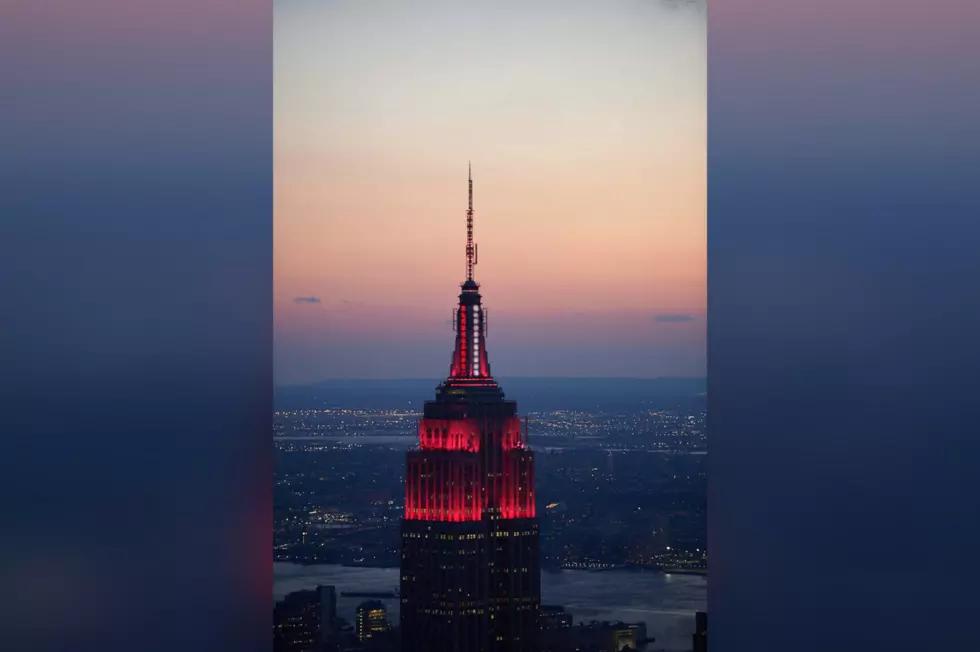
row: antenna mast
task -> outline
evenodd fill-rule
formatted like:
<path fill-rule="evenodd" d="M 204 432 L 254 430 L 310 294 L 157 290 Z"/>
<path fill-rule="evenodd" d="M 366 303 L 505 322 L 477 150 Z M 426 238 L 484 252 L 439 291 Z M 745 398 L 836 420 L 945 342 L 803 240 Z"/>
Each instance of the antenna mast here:
<path fill-rule="evenodd" d="M 475 261 L 475 246 L 473 242 L 473 186 L 471 164 L 469 164 L 468 185 L 468 200 L 467 221 L 466 267 L 467 277 L 467 281 L 472 281 L 473 277 Z"/>

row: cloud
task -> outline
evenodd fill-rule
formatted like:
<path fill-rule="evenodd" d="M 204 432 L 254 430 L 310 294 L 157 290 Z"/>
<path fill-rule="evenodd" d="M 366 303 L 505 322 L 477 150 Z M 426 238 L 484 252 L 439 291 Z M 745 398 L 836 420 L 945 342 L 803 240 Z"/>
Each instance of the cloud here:
<path fill-rule="evenodd" d="M 702 13 L 706 7 L 706 0 L 661 0 L 662 5 L 669 9 L 673 9 L 692 8 Z"/>
<path fill-rule="evenodd" d="M 659 314 L 654 317 L 655 321 L 665 323 L 681 323 L 694 321 L 696 319 L 693 315 L 677 314 Z"/>
<path fill-rule="evenodd" d="M 320 298 L 315 296 L 310 296 L 308 297 L 297 297 L 292 300 L 296 303 L 304 303 L 317 304 L 321 303 Z"/>

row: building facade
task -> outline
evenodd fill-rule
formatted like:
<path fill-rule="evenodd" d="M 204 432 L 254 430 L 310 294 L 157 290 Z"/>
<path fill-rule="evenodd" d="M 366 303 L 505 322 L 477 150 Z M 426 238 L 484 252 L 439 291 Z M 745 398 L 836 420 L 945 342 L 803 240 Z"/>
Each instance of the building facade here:
<path fill-rule="evenodd" d="M 321 585 L 314 590 L 301 590 L 287 595 L 275 605 L 273 613 L 273 651 L 278 652 L 331 652 L 337 631 L 336 594 L 335 586 Z"/>
<path fill-rule="evenodd" d="M 365 643 L 389 631 L 390 626 L 385 605 L 381 601 L 372 600 L 361 603 L 356 610 L 356 621 L 355 628 L 358 641 Z"/>
<path fill-rule="evenodd" d="M 491 374 L 486 348 L 487 316 L 473 272 L 478 256 L 473 239 L 473 187 L 470 175 L 467 220 L 466 275 L 454 315 L 455 345 L 448 377 L 436 390 L 435 400 L 427 401 L 419 428 L 419 446 L 407 455 L 405 515 L 402 523 L 401 622 L 403 652 L 538 652 L 540 593 L 539 532 L 534 499 L 534 457 L 528 446 L 514 400 L 508 400 Z"/>
<path fill-rule="evenodd" d="M 695 633 L 693 636 L 693 652 L 707 652 L 707 612 L 697 612 L 695 622 Z"/>

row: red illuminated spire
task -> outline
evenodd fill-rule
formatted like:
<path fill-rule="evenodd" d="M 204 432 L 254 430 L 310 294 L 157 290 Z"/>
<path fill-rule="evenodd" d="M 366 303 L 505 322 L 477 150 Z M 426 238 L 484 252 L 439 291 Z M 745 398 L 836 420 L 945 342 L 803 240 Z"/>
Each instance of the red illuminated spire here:
<path fill-rule="evenodd" d="M 473 185 L 471 163 L 469 163 L 468 186 L 468 209 L 466 214 L 467 218 L 466 268 L 466 281 L 473 281 L 474 267 L 476 263 L 476 247 L 473 241 Z"/>
<path fill-rule="evenodd" d="M 449 379 L 454 385 L 463 384 L 496 387 L 491 375 L 486 353 L 486 312 L 482 307 L 478 284 L 474 279 L 474 267 L 478 261 L 478 252 L 473 240 L 473 189 L 472 168 L 470 163 L 468 177 L 467 238 L 466 245 L 466 279 L 461 286 L 460 302 L 454 316 L 456 336 L 456 342 L 450 370 Z"/>

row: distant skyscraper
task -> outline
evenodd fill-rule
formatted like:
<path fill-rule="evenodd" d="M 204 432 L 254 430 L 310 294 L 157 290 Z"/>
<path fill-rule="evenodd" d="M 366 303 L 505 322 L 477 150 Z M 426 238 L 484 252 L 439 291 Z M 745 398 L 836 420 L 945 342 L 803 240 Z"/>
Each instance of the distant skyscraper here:
<path fill-rule="evenodd" d="M 385 605 L 381 602 L 372 600 L 361 603 L 356 609 L 356 634 L 359 641 L 363 643 L 390 630 L 390 626 Z"/>
<path fill-rule="evenodd" d="M 696 612 L 695 633 L 693 637 L 693 652 L 707 652 L 707 612 Z"/>
<path fill-rule="evenodd" d="M 289 594 L 274 607 L 274 651 L 279 652 L 323 652 L 336 628 L 336 594 L 334 586 L 318 586 L 316 590 L 302 590 Z"/>
<path fill-rule="evenodd" d="M 539 530 L 535 515 L 533 454 L 527 448 L 515 401 L 509 401 L 491 375 L 486 349 L 487 317 L 473 273 L 478 253 L 473 240 L 473 182 L 470 174 L 467 219 L 466 272 L 454 321 L 456 341 L 448 378 L 436 390 L 435 400 L 426 402 L 419 430 L 419 448 L 407 455 L 405 517 L 402 524 L 401 623 L 403 652 L 538 652 L 540 597 Z"/>
<path fill-rule="evenodd" d="M 320 638 L 321 642 L 324 642 L 336 633 L 337 628 L 336 593 L 335 587 L 330 585 L 324 586 L 322 585 L 317 587 L 317 591 L 319 602 L 319 616 Z"/>
<path fill-rule="evenodd" d="M 274 652 L 313 652 L 318 649 L 319 639 L 318 597 L 316 591 L 306 590 L 288 594 L 284 599 L 275 605 L 273 621 L 274 621 L 273 646 Z"/>

